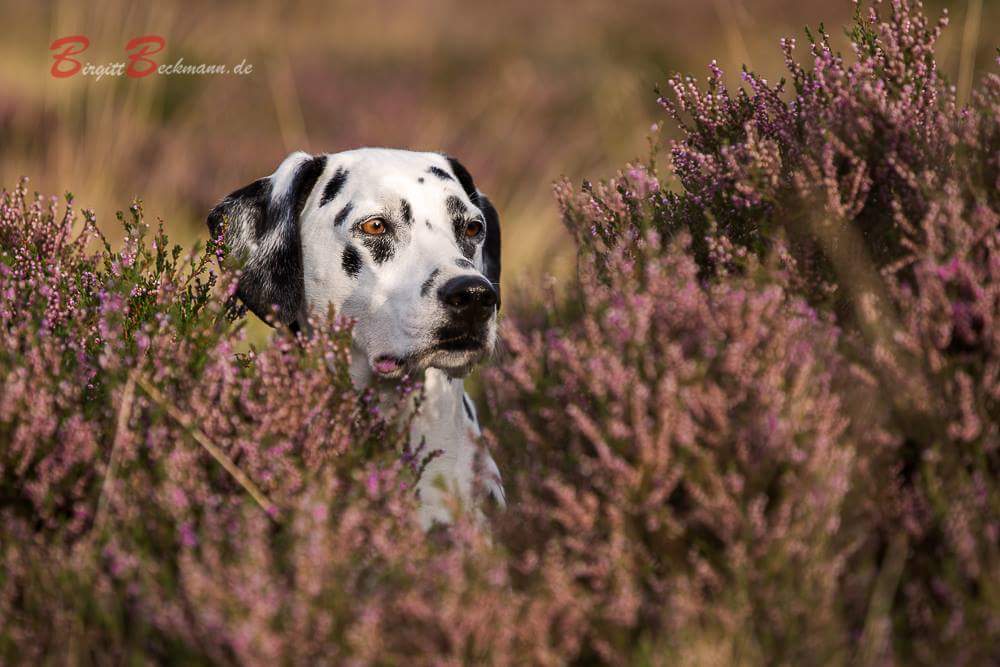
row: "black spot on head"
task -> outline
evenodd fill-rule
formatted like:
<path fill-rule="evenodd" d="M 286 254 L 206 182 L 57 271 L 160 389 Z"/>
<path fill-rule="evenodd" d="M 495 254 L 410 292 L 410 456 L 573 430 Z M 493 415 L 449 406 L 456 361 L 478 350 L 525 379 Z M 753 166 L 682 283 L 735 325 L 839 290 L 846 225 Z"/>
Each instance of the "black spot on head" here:
<path fill-rule="evenodd" d="M 430 221 L 429 220 L 425 220 L 425 224 L 428 229 L 432 229 L 432 226 Z"/>
<path fill-rule="evenodd" d="M 460 268 L 467 268 L 471 269 L 475 268 L 473 263 L 469 259 L 457 258 L 454 263 Z"/>
<path fill-rule="evenodd" d="M 404 198 L 401 202 L 401 210 L 403 222 L 408 225 L 411 225 L 413 221 L 412 210 L 410 203 Z"/>
<path fill-rule="evenodd" d="M 468 211 L 468 209 L 464 202 L 459 197 L 452 195 L 446 199 L 446 208 L 449 215 L 453 218 L 465 215 Z"/>
<path fill-rule="evenodd" d="M 362 261 L 360 255 L 353 245 L 349 245 L 345 247 L 342 258 L 342 265 L 343 269 L 347 275 L 353 278 L 357 276 L 362 267 Z"/>
<path fill-rule="evenodd" d="M 432 288 L 433 282 L 436 277 L 439 273 L 439 269 L 434 269 L 425 282 L 421 286 L 421 296 L 427 296 Z"/>
<path fill-rule="evenodd" d="M 350 213 L 353 208 L 353 202 L 348 202 L 337 214 L 334 221 L 334 226 L 339 226 L 343 223 Z"/>
<path fill-rule="evenodd" d="M 423 184 L 424 182 L 424 177 L 420 176 L 422 177 L 418 177 L 418 183 Z"/>
<path fill-rule="evenodd" d="M 348 174 L 347 170 L 342 168 L 338 168 L 325 187 L 319 206 L 323 206 L 333 200 L 341 190 L 346 181 Z"/>
<path fill-rule="evenodd" d="M 364 238 L 363 242 L 368 249 L 373 259 L 377 264 L 381 264 L 389 260 L 393 257 L 395 248 L 394 242 L 389 238 L 391 234 L 386 234 L 379 236 L 368 236 Z"/>
<path fill-rule="evenodd" d="M 444 170 L 436 166 L 431 166 L 427 171 L 442 180 L 449 181 L 453 181 L 454 179 L 451 174 Z"/>

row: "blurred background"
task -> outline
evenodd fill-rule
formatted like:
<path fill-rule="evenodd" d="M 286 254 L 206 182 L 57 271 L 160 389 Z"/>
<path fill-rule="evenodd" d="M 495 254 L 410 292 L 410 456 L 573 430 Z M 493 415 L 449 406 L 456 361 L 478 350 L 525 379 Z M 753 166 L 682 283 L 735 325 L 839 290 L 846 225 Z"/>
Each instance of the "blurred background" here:
<path fill-rule="evenodd" d="M 8 35 L 0 44 L 0 179 L 8 189 L 21 174 L 31 177 L 31 188 L 47 194 L 75 193 L 77 205 L 93 208 L 109 237 L 118 235 L 114 212 L 141 196 L 150 222 L 162 217 L 173 240 L 186 244 L 204 236 L 205 213 L 225 194 L 272 171 L 289 151 L 331 152 L 364 145 L 446 151 L 462 160 L 499 208 L 504 226 L 504 283 L 508 291 L 547 273 L 561 274 L 573 262 L 551 193 L 551 182 L 561 176 L 597 179 L 611 176 L 628 161 L 646 156 L 650 124 L 665 117 L 655 104 L 654 87 L 676 71 L 704 76 L 708 62 L 716 58 L 735 86 L 742 62 L 771 79 L 782 75 L 779 37 L 796 36 L 803 52 L 803 28 L 823 22 L 838 40 L 854 9 L 850 0 L 628 0 L 562 3 L 519 0 L 484 3 L 450 0 L 419 2 L 354 2 L 223 3 L 27 2 L 1 0 L 0 15 Z M 52 78 L 50 43 L 61 36 L 85 34 L 92 43 L 79 60 L 97 64 L 125 60 L 125 44 L 133 37 L 152 33 L 166 38 L 166 49 L 153 57 L 161 63 L 253 64 L 250 75 Z M 1000 1 L 957 0 L 926 3 L 933 16 L 948 8 L 952 22 L 941 43 L 941 63 L 962 93 L 981 69 L 991 67 L 1000 19 Z"/>

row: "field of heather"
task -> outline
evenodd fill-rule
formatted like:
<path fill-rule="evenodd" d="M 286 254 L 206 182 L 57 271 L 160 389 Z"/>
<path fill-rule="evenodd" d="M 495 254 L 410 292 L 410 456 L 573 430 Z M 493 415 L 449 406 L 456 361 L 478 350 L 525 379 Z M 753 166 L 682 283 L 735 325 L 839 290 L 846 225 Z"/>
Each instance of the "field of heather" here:
<path fill-rule="evenodd" d="M 0 6 L 0 14 L 22 37 L 0 43 L 0 179 L 0 664 L 231 664 L 994 665 L 1000 657 L 1000 60 L 1000 8 L 987 1 L 787 2 L 783 0 L 552 5 L 514 1 L 489 10 L 456 3 L 348 3 L 333 10 L 313 4 L 132 8 L 111 0 L 93 9 L 66 2 Z M 399 423 L 423 378 L 399 380 L 387 404 L 348 374 L 352 323 L 333 314 L 306 336 L 231 314 L 234 276 L 218 268 L 231 249 L 207 236 L 205 214 L 224 194 L 270 171 L 289 150 L 332 151 L 363 144 L 442 149 L 461 157 L 501 211 L 505 267 L 500 350 L 471 380 L 487 444 L 503 473 L 509 506 L 480 517 L 455 503 L 456 521 L 426 533 L 417 522 L 415 489 L 430 443 L 410 443 Z M 50 77 L 51 41 L 86 32 L 93 63 L 114 60 L 127 38 L 156 31 L 167 35 L 171 63 L 256 62 L 249 78 L 191 77 L 136 81 Z"/>

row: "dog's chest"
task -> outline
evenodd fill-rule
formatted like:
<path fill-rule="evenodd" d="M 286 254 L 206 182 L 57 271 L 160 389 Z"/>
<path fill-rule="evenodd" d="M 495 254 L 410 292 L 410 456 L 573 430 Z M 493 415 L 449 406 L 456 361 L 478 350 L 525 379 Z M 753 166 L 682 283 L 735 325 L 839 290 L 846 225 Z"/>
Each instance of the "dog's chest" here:
<path fill-rule="evenodd" d="M 421 456 L 432 456 L 418 485 L 421 501 L 420 522 L 428 527 L 436 521 L 449 522 L 452 514 L 448 505 L 448 495 L 453 495 L 467 504 L 473 502 L 473 486 L 476 470 L 479 429 L 463 402 L 466 398 L 462 381 L 448 378 L 446 374 L 436 368 L 425 371 L 423 399 L 410 427 L 410 440 L 413 447 L 422 447 Z"/>
<path fill-rule="evenodd" d="M 403 422 L 409 421 L 411 447 L 418 450 L 420 459 L 431 456 L 416 487 L 420 497 L 419 521 L 427 529 L 436 522 L 449 523 L 453 520 L 456 500 L 465 509 L 480 515 L 477 480 L 481 483 L 483 492 L 502 508 L 506 502 L 498 468 L 489 453 L 480 443 L 481 433 L 473 404 L 465 393 L 462 380 L 449 378 L 442 370 L 431 368 L 423 373 L 423 390 L 410 399 L 409 414 L 403 416 Z M 352 357 L 351 375 L 356 386 L 362 388 L 371 381 L 372 375 L 363 356 L 355 353 Z M 386 403 L 394 399 L 385 395 Z"/>

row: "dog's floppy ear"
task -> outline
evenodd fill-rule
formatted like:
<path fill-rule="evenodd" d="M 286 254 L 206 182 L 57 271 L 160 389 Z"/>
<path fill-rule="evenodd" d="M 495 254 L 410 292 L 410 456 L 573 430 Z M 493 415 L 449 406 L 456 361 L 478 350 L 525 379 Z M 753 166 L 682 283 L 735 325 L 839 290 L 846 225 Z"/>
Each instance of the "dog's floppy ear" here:
<path fill-rule="evenodd" d="M 477 189 L 470 173 L 456 158 L 445 156 L 453 172 L 469 198 L 484 214 L 486 225 L 486 237 L 483 249 L 484 271 L 486 276 L 496 288 L 498 297 L 498 310 L 500 303 L 501 245 L 500 223 L 498 214 L 495 208 L 487 197 Z"/>
<path fill-rule="evenodd" d="M 210 213 L 206 222 L 214 239 L 224 229 L 224 239 L 232 257 L 242 266 L 243 271 L 235 294 L 243 304 L 259 317 L 273 326 L 275 318 L 284 324 L 293 325 L 301 309 L 304 296 L 303 272 L 299 225 L 299 218 L 308 197 L 326 164 L 326 156 L 314 157 L 301 151 L 290 154 L 272 175 L 258 180 L 228 195 Z"/>

